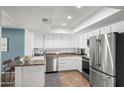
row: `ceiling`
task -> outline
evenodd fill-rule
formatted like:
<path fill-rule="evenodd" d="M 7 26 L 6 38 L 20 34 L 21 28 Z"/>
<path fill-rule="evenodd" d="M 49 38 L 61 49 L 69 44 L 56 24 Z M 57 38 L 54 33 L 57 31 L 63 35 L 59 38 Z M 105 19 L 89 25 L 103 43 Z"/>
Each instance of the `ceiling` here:
<path fill-rule="evenodd" d="M 14 18 L 21 28 L 25 28 L 31 31 L 31 32 L 38 33 L 47 33 L 51 32 L 58 31 L 61 33 L 62 29 L 63 29 L 69 33 L 71 33 L 73 30 L 75 28 L 83 22 L 85 21 L 91 16 L 98 11 L 104 7 L 102 6 L 84 6 L 80 8 L 76 8 L 75 6 L 1 6 L 0 9 L 3 9 L 5 11 Z M 50 23 L 46 24 L 42 22 L 42 18 L 46 18 L 50 19 Z M 109 8 L 111 8 L 124 9 L 124 7 L 115 7 L 113 6 Z M 67 16 L 72 16 L 72 19 L 67 19 Z M 63 27 L 62 23 L 66 23 L 65 27 L 64 25 Z M 85 28 L 86 30 L 89 28 Z M 92 26 L 94 27 L 93 24 Z M 92 29 L 91 27 L 90 30 Z"/>

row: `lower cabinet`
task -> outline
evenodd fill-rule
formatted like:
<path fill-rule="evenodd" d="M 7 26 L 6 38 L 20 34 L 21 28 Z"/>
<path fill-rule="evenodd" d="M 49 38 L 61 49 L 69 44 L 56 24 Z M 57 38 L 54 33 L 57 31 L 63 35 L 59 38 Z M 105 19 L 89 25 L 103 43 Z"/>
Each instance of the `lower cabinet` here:
<path fill-rule="evenodd" d="M 81 72 L 82 72 L 82 58 L 79 56 L 75 57 L 71 56 L 73 57 L 59 57 L 58 60 L 59 64 L 58 62 L 58 69 L 59 71 L 70 70 L 77 70 Z"/>
<path fill-rule="evenodd" d="M 15 67 L 15 87 L 44 87 L 45 83 L 45 65 L 40 65 L 38 66 L 29 66 Z"/>

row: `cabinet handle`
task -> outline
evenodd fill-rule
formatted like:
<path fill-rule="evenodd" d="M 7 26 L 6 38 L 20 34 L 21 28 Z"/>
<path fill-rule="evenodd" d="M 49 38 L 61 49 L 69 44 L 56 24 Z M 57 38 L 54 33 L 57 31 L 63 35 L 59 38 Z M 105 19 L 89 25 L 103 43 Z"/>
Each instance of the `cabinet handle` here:
<path fill-rule="evenodd" d="M 107 77 L 110 78 L 112 77 Z"/>
<path fill-rule="evenodd" d="M 112 77 L 107 77 L 104 79 L 110 79 Z"/>

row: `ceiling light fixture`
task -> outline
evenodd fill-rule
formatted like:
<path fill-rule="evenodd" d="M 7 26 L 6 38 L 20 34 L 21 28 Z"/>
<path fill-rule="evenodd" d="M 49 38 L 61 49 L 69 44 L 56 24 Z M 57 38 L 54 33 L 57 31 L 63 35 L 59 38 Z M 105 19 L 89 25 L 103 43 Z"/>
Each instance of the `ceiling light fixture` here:
<path fill-rule="evenodd" d="M 69 19 L 69 20 L 73 18 L 70 16 L 68 16 L 67 19 Z"/>
<path fill-rule="evenodd" d="M 82 8 L 82 6 L 75 6 L 78 8 Z"/>
<path fill-rule="evenodd" d="M 67 23 L 62 23 L 63 26 L 67 25 L 65 24 Z"/>

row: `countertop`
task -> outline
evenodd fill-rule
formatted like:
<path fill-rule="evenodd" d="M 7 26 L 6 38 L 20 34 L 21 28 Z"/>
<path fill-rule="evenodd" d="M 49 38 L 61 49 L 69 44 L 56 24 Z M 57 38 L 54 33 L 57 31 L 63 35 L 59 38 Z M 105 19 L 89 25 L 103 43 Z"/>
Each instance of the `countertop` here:
<path fill-rule="evenodd" d="M 58 54 L 54 53 L 48 53 L 50 54 L 46 54 L 46 56 L 55 57 L 55 56 L 60 57 L 70 57 L 77 56 L 81 57 L 82 55 L 81 54 L 69 53 L 62 53 Z"/>
<path fill-rule="evenodd" d="M 31 60 L 29 63 L 27 63 L 15 64 L 15 67 L 26 66 L 32 66 L 45 65 L 46 63 L 45 59 L 40 59 L 42 60 L 36 59 Z"/>

